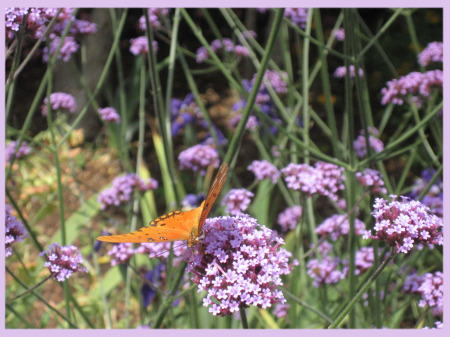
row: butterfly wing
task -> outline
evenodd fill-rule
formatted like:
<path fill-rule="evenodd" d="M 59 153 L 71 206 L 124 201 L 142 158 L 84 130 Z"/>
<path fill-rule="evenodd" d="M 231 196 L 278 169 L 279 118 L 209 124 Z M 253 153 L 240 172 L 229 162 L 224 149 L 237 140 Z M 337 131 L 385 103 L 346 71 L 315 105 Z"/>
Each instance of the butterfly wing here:
<path fill-rule="evenodd" d="M 206 198 L 200 206 L 192 210 L 184 212 L 179 211 L 171 212 L 156 219 L 150 222 L 149 226 L 141 228 L 133 232 L 121 235 L 105 236 L 98 237 L 97 240 L 116 243 L 134 243 L 157 242 L 164 242 L 188 240 L 189 245 L 191 245 L 194 237 L 195 239 L 201 231 L 203 225 L 227 178 L 228 165 L 225 161 L 220 167 Z"/>
<path fill-rule="evenodd" d="M 228 166 L 228 162 L 223 162 L 219 168 L 218 172 L 211 186 L 207 196 L 205 200 L 200 207 L 202 207 L 202 210 L 198 226 L 198 232 L 201 233 L 202 228 L 205 221 L 213 205 L 225 183 L 227 178 Z"/>
<path fill-rule="evenodd" d="M 121 235 L 105 236 L 98 237 L 97 240 L 116 243 L 134 243 L 157 242 L 164 242 L 188 240 L 191 239 L 191 234 L 192 228 L 198 224 L 202 209 L 199 206 L 198 208 L 184 212 L 179 211 L 171 212 L 156 219 L 150 222 L 149 226 L 141 228 L 133 232 Z"/>

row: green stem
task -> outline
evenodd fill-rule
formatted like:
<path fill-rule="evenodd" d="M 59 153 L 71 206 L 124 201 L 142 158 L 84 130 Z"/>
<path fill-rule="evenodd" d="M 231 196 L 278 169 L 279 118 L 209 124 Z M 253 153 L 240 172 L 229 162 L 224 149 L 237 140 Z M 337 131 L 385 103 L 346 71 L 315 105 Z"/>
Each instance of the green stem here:
<path fill-rule="evenodd" d="M 245 310 L 245 308 L 239 308 L 239 311 L 243 328 L 245 329 L 249 329 L 248 321 L 247 320 L 247 316 Z"/>
<path fill-rule="evenodd" d="M 21 297 L 33 291 L 42 285 L 53 276 L 49 275 L 47 277 L 35 285 L 29 288 L 25 291 L 18 295 L 12 298 L 7 300 L 8 303 L 11 303 Z"/>
<path fill-rule="evenodd" d="M 65 316 L 57 309 L 50 304 L 41 296 L 33 291 L 30 292 L 38 299 L 44 303 L 47 307 L 53 311 L 65 321 L 68 323 L 71 328 L 79 328 L 73 323 L 72 323 L 70 319 Z M 10 269 L 6 266 L 6 270 L 15 280 L 15 281 L 19 283 L 23 288 L 28 289 L 28 288 L 21 280 L 17 278 L 17 276 L 12 273 Z"/>
<path fill-rule="evenodd" d="M 396 255 L 395 248 L 391 248 L 390 255 L 386 259 L 376 270 L 368 279 L 364 285 L 360 289 L 354 297 L 347 304 L 341 313 L 337 317 L 334 321 L 328 328 L 335 328 L 339 326 L 342 321 L 353 308 L 354 306 L 365 292 L 366 292 L 373 282 L 393 259 Z"/>
<path fill-rule="evenodd" d="M 272 53 L 275 42 L 282 20 L 284 12 L 283 8 L 277 10 L 275 19 L 270 34 L 263 57 L 260 68 L 258 72 L 246 104 L 242 113 L 242 117 L 234 135 L 230 142 L 228 150 L 223 161 L 230 163 L 232 166 L 232 160 L 237 157 L 238 150 L 242 141 L 245 130 L 245 127 L 255 103 L 258 92 L 267 68 L 271 53 Z"/>

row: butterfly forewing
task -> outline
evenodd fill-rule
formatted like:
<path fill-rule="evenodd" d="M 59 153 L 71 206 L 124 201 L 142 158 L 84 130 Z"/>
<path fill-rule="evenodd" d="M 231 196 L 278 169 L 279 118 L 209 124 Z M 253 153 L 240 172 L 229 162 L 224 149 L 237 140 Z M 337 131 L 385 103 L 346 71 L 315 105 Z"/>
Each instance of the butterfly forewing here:
<path fill-rule="evenodd" d="M 221 190 L 227 179 L 228 165 L 226 162 L 223 162 L 219 169 L 217 174 L 213 182 L 206 198 L 203 205 L 203 209 L 201 214 L 199 223 L 198 227 L 198 231 L 201 232 L 204 223 L 211 209 Z"/>
<path fill-rule="evenodd" d="M 178 211 L 169 213 L 158 218 L 150 222 L 148 226 L 127 234 L 108 236 L 103 236 L 96 238 L 101 241 L 120 243 L 133 243 L 156 242 L 163 242 L 185 240 L 190 239 L 193 226 L 197 226 L 201 212 L 201 207 L 189 211 L 183 212 Z"/>

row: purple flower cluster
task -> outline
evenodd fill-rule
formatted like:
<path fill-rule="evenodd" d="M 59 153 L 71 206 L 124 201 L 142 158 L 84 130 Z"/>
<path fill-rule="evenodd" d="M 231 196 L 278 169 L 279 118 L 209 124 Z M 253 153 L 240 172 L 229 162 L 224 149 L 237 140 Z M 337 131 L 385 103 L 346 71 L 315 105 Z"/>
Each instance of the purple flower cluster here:
<path fill-rule="evenodd" d="M 119 124 L 121 119 L 120 120 L 120 116 L 114 108 L 110 107 L 106 107 L 104 108 L 100 108 L 99 107 L 98 112 L 100 115 L 102 120 L 108 123 L 111 122 L 115 122 L 113 123 Z"/>
<path fill-rule="evenodd" d="M 19 148 L 17 150 L 18 142 L 19 141 L 11 141 L 6 145 L 5 152 L 5 162 L 9 162 L 13 157 L 15 153 L 15 158 L 18 159 L 24 157 L 30 153 L 31 149 L 28 145 L 26 141 L 22 141 L 22 142 Z"/>
<path fill-rule="evenodd" d="M 12 255 L 12 251 L 11 247 L 14 242 L 19 242 L 23 240 L 23 238 L 27 237 L 28 235 L 23 225 L 16 217 L 11 214 L 12 210 L 10 205 L 5 204 L 5 256 L 7 257 Z"/>
<path fill-rule="evenodd" d="M 221 204 L 226 206 L 225 212 L 235 216 L 239 215 L 247 209 L 251 201 L 251 199 L 254 195 L 253 193 L 243 188 L 239 189 L 231 189 L 225 196 Z"/>
<path fill-rule="evenodd" d="M 142 243 L 137 247 L 135 252 L 141 254 L 148 254 L 150 259 L 157 258 L 161 260 L 166 260 L 169 256 L 172 249 L 175 258 L 172 262 L 175 267 L 180 263 L 183 258 L 186 251 L 187 247 L 185 243 L 174 242 L 173 250 L 170 242 L 162 242 L 160 243 Z"/>
<path fill-rule="evenodd" d="M 274 315 L 278 318 L 280 318 L 286 316 L 288 311 L 289 310 L 291 306 L 289 304 L 285 304 L 277 303 L 273 312 Z"/>
<path fill-rule="evenodd" d="M 441 42 L 432 42 L 427 45 L 427 46 L 418 56 L 418 62 L 424 67 L 425 67 L 434 62 L 443 62 L 443 43 Z"/>
<path fill-rule="evenodd" d="M 301 218 L 302 212 L 302 207 L 300 206 L 294 206 L 286 208 L 283 212 L 281 212 L 278 216 L 277 220 L 278 224 L 282 227 L 283 232 L 287 232 L 289 230 L 294 230 L 296 226 L 299 222 Z"/>
<path fill-rule="evenodd" d="M 366 169 L 362 172 L 358 172 L 356 173 L 356 177 L 360 183 L 363 187 L 370 187 L 370 193 L 375 194 L 386 194 L 387 192 L 386 188 L 384 186 L 384 182 L 382 179 L 381 173 L 378 171 L 373 169 L 367 168 L 369 169 Z"/>
<path fill-rule="evenodd" d="M 403 291 L 407 293 L 420 294 L 422 298 L 419 303 L 419 307 L 424 307 L 428 305 L 432 310 L 433 316 L 438 316 L 442 315 L 443 311 L 443 273 L 438 271 L 434 273 L 427 273 L 423 275 L 419 275 L 415 273 L 408 275 L 406 279 L 403 287 Z"/>
<path fill-rule="evenodd" d="M 182 170 L 189 169 L 195 172 L 201 172 L 199 173 L 204 176 L 206 168 L 210 165 L 216 168 L 219 167 L 219 158 L 218 151 L 209 145 L 198 144 L 185 150 L 180 153 L 178 158 L 180 163 L 180 169 Z"/>
<path fill-rule="evenodd" d="M 164 242 L 162 243 L 144 243 L 137 245 L 134 249 L 132 243 L 120 243 L 115 245 L 109 250 L 107 254 L 111 257 L 111 266 L 128 263 L 132 256 L 136 254 L 141 254 L 148 255 L 150 259 L 155 258 L 155 257 L 161 260 L 167 259 L 170 254 L 171 248 L 171 242 Z M 173 262 L 177 266 L 181 261 L 183 257 L 186 250 L 186 244 L 179 244 L 175 243 L 173 249 L 174 254 L 175 258 Z"/>
<path fill-rule="evenodd" d="M 169 9 L 167 8 L 149 8 L 148 10 L 148 14 L 149 20 L 151 27 L 155 28 L 159 28 L 161 25 L 160 20 L 162 17 L 166 17 L 169 13 Z M 146 20 L 144 16 L 141 16 L 139 20 L 139 29 L 143 31 L 146 31 L 147 26 L 146 25 Z"/>
<path fill-rule="evenodd" d="M 427 193 L 424 197 L 421 202 L 430 208 L 431 212 L 442 218 L 443 216 L 443 185 L 442 181 L 439 177 L 434 184 L 430 188 Z M 417 200 L 419 196 L 424 190 L 427 186 L 434 175 L 436 171 L 433 169 L 427 169 L 422 172 L 421 178 L 416 179 L 414 183 L 413 188 L 409 195 L 410 198 Z"/>
<path fill-rule="evenodd" d="M 107 253 L 111 258 L 111 266 L 114 266 L 120 264 L 124 264 L 128 262 L 135 253 L 135 250 L 132 243 L 118 243 L 120 244 L 115 244 Z"/>
<path fill-rule="evenodd" d="M 50 42 L 49 47 L 44 47 L 43 54 L 43 61 L 48 62 L 49 57 L 54 54 L 61 40 L 61 36 L 64 30 L 70 21 L 74 21 L 68 34 L 62 43 L 62 46 L 58 55 L 58 59 L 61 59 L 66 62 L 70 59 L 71 55 L 79 50 L 79 46 L 75 39 L 78 35 L 85 34 L 92 34 L 96 32 L 96 25 L 86 20 L 78 20 L 73 16 L 74 8 L 63 8 L 57 19 L 56 23 L 53 27 L 49 35 Z M 25 17 L 28 13 L 26 28 L 33 33 L 33 38 L 37 39 L 42 37 L 47 29 L 47 25 L 57 14 L 59 8 L 6 8 L 6 22 L 7 34 L 10 39 L 14 38 L 16 32 L 17 32 Z"/>
<path fill-rule="evenodd" d="M 78 248 L 72 245 L 65 246 L 61 246 L 57 243 L 53 243 L 49 248 L 49 249 L 40 253 L 40 256 L 43 256 L 46 261 L 43 265 L 48 268 L 53 278 L 58 281 L 61 282 L 69 278 L 76 272 L 87 272 L 87 268 L 83 264 L 84 260 L 81 254 L 78 250 Z"/>
<path fill-rule="evenodd" d="M 79 44 L 75 40 L 75 38 L 71 36 L 67 36 L 63 41 L 57 58 L 62 59 L 65 63 L 71 58 L 72 54 L 76 53 L 79 48 Z M 55 53 L 61 41 L 60 37 L 56 36 L 50 43 L 49 48 L 45 47 L 43 50 L 43 60 L 46 64 L 49 60 L 49 57 Z M 50 51 L 50 56 L 49 54 Z"/>
<path fill-rule="evenodd" d="M 334 32 L 336 39 L 336 40 L 341 41 L 343 41 L 345 38 L 345 32 L 344 28 L 341 27 L 339 28 Z"/>
<path fill-rule="evenodd" d="M 201 193 L 197 195 L 193 194 L 187 194 L 182 201 L 181 204 L 183 210 L 189 210 L 197 207 L 200 206 L 201 203 L 204 199 L 205 201 L 205 195 L 202 193 Z"/>
<path fill-rule="evenodd" d="M 340 66 L 342 67 L 339 67 L 335 70 L 334 75 L 337 78 L 341 78 L 345 77 L 347 72 L 347 68 L 344 66 Z M 349 66 L 350 73 L 350 77 L 353 78 L 356 76 L 356 72 L 354 64 Z M 364 72 L 360 67 L 358 70 L 359 77 L 363 77 L 364 76 Z"/>
<path fill-rule="evenodd" d="M 272 164 L 265 160 L 258 161 L 254 160 L 251 165 L 246 168 L 253 173 L 256 177 L 257 180 L 260 181 L 266 178 L 268 178 L 275 184 L 281 174 L 276 167 Z"/>
<path fill-rule="evenodd" d="M 138 188 L 139 191 L 155 190 L 158 186 L 158 182 L 154 179 L 150 178 L 146 181 L 142 179 L 134 173 L 127 173 L 129 174 L 115 178 L 112 183 L 112 187 L 104 190 L 98 195 L 98 201 L 101 205 L 102 210 L 106 209 L 108 206 L 113 205 L 118 206 L 122 203 L 130 200 L 134 188 Z"/>
<path fill-rule="evenodd" d="M 337 192 L 344 189 L 344 185 L 343 183 L 344 177 L 343 173 L 344 169 L 333 164 L 324 162 L 316 162 L 314 166 L 312 166 L 305 164 L 297 164 L 291 163 L 280 171 L 285 175 L 285 179 L 288 188 L 295 190 L 300 190 L 310 196 L 317 194 L 327 196 L 336 201 L 338 199 Z"/>
<path fill-rule="evenodd" d="M 171 119 L 172 125 L 171 129 L 172 133 L 172 137 L 178 135 L 185 126 L 192 123 L 200 126 L 203 128 L 207 128 L 208 126 L 207 122 L 203 118 L 203 116 L 196 102 L 193 94 L 189 92 L 183 100 L 172 98 L 171 103 Z"/>
<path fill-rule="evenodd" d="M 385 199 L 379 198 L 375 199 L 374 209 L 372 213 L 376 221 L 374 228 L 376 235 L 372 235 L 371 231 L 367 231 L 363 237 L 386 241 L 390 247 L 395 247 L 398 253 L 408 253 L 413 247 L 414 243 L 422 247 L 422 245 L 427 245 L 431 248 L 435 245 L 443 245 L 442 228 L 442 219 L 431 213 L 429 208 L 419 202 L 403 196 L 401 201 L 396 201 L 397 195 L 391 195 L 392 200 L 389 204 Z"/>
<path fill-rule="evenodd" d="M 258 104 L 262 104 L 266 103 L 270 101 L 270 97 L 267 89 L 265 81 L 269 82 L 275 92 L 279 94 L 283 94 L 287 92 L 287 86 L 286 81 L 287 77 L 287 73 L 283 71 L 279 72 L 270 70 L 266 70 L 266 71 L 257 96 L 256 101 Z M 257 74 L 255 74 L 251 82 L 252 87 L 256 78 Z"/>
<path fill-rule="evenodd" d="M 233 41 L 229 38 L 225 38 L 221 40 L 217 39 L 212 41 L 210 47 L 213 52 L 216 53 L 221 50 L 223 50 L 229 53 L 233 53 L 237 56 L 249 57 L 249 53 L 248 49 L 244 46 L 240 45 L 235 45 Z M 210 56 L 206 47 L 201 47 L 196 52 L 197 56 L 196 59 L 197 63 L 201 63 Z"/>
<path fill-rule="evenodd" d="M 347 215 L 336 214 L 326 219 L 316 228 L 315 232 L 323 237 L 329 236 L 335 242 L 339 237 L 344 235 L 348 235 L 350 228 L 350 224 L 348 220 Z M 365 225 L 360 219 L 355 219 L 355 235 L 363 235 L 365 232 Z"/>
<path fill-rule="evenodd" d="M 76 109 L 76 103 L 75 98 L 71 95 L 66 93 L 60 92 L 55 92 L 50 95 L 50 105 L 53 111 L 54 110 L 64 109 L 72 113 L 74 113 Z M 43 116 L 47 116 L 47 97 L 46 97 L 41 108 L 41 111 Z"/>
<path fill-rule="evenodd" d="M 247 121 L 245 129 L 246 128 L 247 130 L 256 131 L 257 129 L 259 124 L 257 119 L 255 116 L 251 115 Z M 229 122 L 228 125 L 231 129 L 235 129 L 239 123 L 242 118 L 242 114 L 239 113 L 232 117 Z"/>
<path fill-rule="evenodd" d="M 281 121 L 278 115 L 278 111 L 274 103 L 271 99 L 265 82 L 263 82 L 260 87 L 256 100 L 256 105 L 262 112 L 272 119 L 276 123 L 280 125 Z M 282 94 L 287 92 L 287 87 L 286 80 L 288 75 L 284 72 L 279 72 L 267 70 L 263 78 L 268 81 L 276 93 Z M 234 112 L 240 113 L 243 108 L 247 104 L 246 99 L 242 98 L 233 105 L 232 110 Z M 243 85 L 247 92 L 251 92 L 257 74 L 255 74 L 251 80 L 243 80 Z M 270 129 L 270 132 L 275 133 L 277 132 L 277 128 L 273 125 Z M 255 119 L 255 123 L 251 124 L 255 126 L 260 123 Z M 248 122 L 247 127 L 251 127 Z"/>
<path fill-rule="evenodd" d="M 373 247 L 362 247 L 361 249 L 355 252 L 355 275 L 360 275 L 365 271 L 372 267 L 374 260 L 374 254 Z"/>
<path fill-rule="evenodd" d="M 369 135 L 369 140 L 370 148 L 376 153 L 380 152 L 384 149 L 384 145 L 382 141 L 378 138 L 379 132 L 375 127 L 368 127 Z M 355 151 L 359 158 L 362 158 L 367 155 L 367 147 L 366 142 L 365 131 L 361 130 L 359 135 L 353 144 Z"/>
<path fill-rule="evenodd" d="M 130 39 L 130 49 L 129 49 L 132 54 L 136 56 L 139 55 L 144 55 L 148 53 L 149 51 L 148 42 L 148 38 L 145 36 L 141 36 L 133 39 Z M 158 49 L 158 44 L 156 41 L 152 41 L 153 49 L 156 52 Z"/>
<path fill-rule="evenodd" d="M 299 27 L 304 28 L 307 21 L 308 12 L 308 8 L 285 8 L 284 16 L 290 20 L 296 25 L 301 26 Z M 260 13 L 264 13 L 266 12 L 268 8 L 257 8 L 257 9 Z"/>
<path fill-rule="evenodd" d="M 422 307 L 428 306 L 432 309 L 433 315 L 437 316 L 442 315 L 443 311 L 443 272 L 435 272 L 434 274 L 430 273 L 425 274 L 423 278 L 421 286 L 419 287 L 419 291 L 422 295 L 422 299 L 419 303 L 419 306 Z"/>
<path fill-rule="evenodd" d="M 327 284 L 335 284 L 344 278 L 347 272 L 346 268 L 339 270 L 340 260 L 338 257 L 326 256 L 320 261 L 317 259 L 311 259 L 307 264 L 307 273 L 313 280 L 313 285 L 317 288 L 322 285 Z"/>
<path fill-rule="evenodd" d="M 388 82 L 386 87 L 382 89 L 382 98 L 381 103 L 385 105 L 390 103 L 398 105 L 403 105 L 405 99 L 411 94 L 414 103 L 420 108 L 423 102 L 423 101 L 427 99 L 433 90 L 438 90 L 442 91 L 443 81 L 443 74 L 442 70 L 432 70 L 424 73 L 416 72 L 412 72 L 397 79 L 394 79 Z"/>
<path fill-rule="evenodd" d="M 301 27 L 302 28 L 304 28 L 307 21 L 308 13 L 308 8 L 286 8 L 284 14 L 284 16 L 290 20 L 295 24 Z"/>
<path fill-rule="evenodd" d="M 280 247 L 285 242 L 280 238 L 276 237 L 273 231 L 264 226 L 259 225 L 256 220 L 246 215 L 235 217 L 223 217 L 207 219 L 204 226 L 205 238 L 196 246 L 192 248 L 197 253 L 187 252 L 188 269 L 193 275 L 192 281 L 198 285 L 198 291 L 206 290 L 207 294 L 203 301 L 203 305 L 214 315 L 226 316 L 251 305 L 265 309 L 276 303 L 285 303 L 284 294 L 275 287 L 283 284 L 281 276 L 290 273 L 292 266 L 288 262 L 292 254 Z M 292 264 L 298 264 L 295 260 Z"/>

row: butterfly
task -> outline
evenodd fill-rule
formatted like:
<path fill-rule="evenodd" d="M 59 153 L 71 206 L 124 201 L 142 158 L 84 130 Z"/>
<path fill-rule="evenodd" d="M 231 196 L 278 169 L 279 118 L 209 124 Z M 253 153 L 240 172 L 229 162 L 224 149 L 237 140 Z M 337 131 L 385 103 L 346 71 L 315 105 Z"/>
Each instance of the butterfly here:
<path fill-rule="evenodd" d="M 117 243 L 145 243 L 154 242 L 187 241 L 189 248 L 196 244 L 203 238 L 203 233 L 202 228 L 205 221 L 227 178 L 228 165 L 225 161 L 219 168 L 218 172 L 211 186 L 206 198 L 199 207 L 188 211 L 177 211 L 171 212 L 151 221 L 148 226 L 139 229 L 133 232 L 121 235 L 103 236 L 98 237 L 97 240 L 101 241 Z"/>

